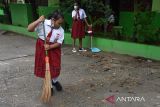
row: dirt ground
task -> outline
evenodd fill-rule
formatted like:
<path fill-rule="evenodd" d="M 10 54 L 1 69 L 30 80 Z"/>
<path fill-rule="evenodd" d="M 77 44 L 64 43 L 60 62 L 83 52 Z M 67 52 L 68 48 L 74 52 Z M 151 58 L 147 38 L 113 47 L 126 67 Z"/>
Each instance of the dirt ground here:
<path fill-rule="evenodd" d="M 35 77 L 33 73 L 34 67 L 34 56 L 35 46 L 36 40 L 15 33 L 9 32 L 0 31 L 0 96 L 0 107 L 160 107 L 160 61 L 155 61 L 148 59 L 138 57 L 134 57 L 127 55 L 122 55 L 114 53 L 107 52 L 93 53 L 89 50 L 86 52 L 82 52 L 72 53 L 71 51 L 72 49 L 70 45 L 62 45 L 62 67 L 61 74 L 59 80 L 63 86 L 63 91 L 61 92 L 54 91 L 54 95 L 51 99 L 51 102 L 47 104 L 42 103 L 39 99 L 41 94 L 42 86 L 42 79 Z M 115 95 L 115 98 L 120 97 L 142 97 L 146 100 L 144 102 L 132 101 L 119 101 L 115 101 L 115 104 L 112 104 L 105 99 L 110 96 Z"/>

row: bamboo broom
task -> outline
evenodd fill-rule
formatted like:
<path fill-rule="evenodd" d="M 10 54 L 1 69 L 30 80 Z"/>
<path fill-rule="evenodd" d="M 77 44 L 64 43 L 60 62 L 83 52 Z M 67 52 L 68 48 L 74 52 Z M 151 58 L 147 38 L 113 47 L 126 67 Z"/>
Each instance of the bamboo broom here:
<path fill-rule="evenodd" d="M 46 54 L 45 58 L 45 62 L 46 66 L 45 76 L 43 82 L 43 87 L 42 91 L 41 100 L 46 103 L 50 101 L 51 95 L 51 79 L 50 68 L 49 61 L 48 52 L 49 51 L 45 50 L 45 56 Z M 45 41 L 44 39 L 46 45 L 47 41 L 46 43 L 45 29 L 44 22 L 43 23 L 43 29 L 44 35 Z"/>

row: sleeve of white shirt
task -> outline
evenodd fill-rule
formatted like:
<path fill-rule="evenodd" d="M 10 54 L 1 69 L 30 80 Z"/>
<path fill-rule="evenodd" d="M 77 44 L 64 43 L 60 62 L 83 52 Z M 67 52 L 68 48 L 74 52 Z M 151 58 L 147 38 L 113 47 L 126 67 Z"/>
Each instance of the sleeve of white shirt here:
<path fill-rule="evenodd" d="M 64 31 L 62 27 L 61 32 L 61 34 L 57 41 L 57 43 L 58 43 L 62 44 L 64 39 Z"/>
<path fill-rule="evenodd" d="M 35 32 L 37 32 L 38 36 L 43 36 L 43 24 L 41 23 L 39 23 L 35 29 Z"/>
<path fill-rule="evenodd" d="M 72 14 L 72 19 L 75 15 L 76 17 L 76 13 L 73 9 Z"/>
<path fill-rule="evenodd" d="M 40 25 L 39 23 L 35 28 L 34 31 L 38 33 L 38 32 Z"/>
<path fill-rule="evenodd" d="M 82 8 L 83 16 L 83 18 L 86 18 L 87 17 L 85 12 Z"/>
<path fill-rule="evenodd" d="M 39 23 L 35 29 L 36 32 L 39 33 L 39 31 L 43 31 L 43 22 Z M 47 23 L 47 20 L 45 18 L 44 25 L 48 24 Z"/>

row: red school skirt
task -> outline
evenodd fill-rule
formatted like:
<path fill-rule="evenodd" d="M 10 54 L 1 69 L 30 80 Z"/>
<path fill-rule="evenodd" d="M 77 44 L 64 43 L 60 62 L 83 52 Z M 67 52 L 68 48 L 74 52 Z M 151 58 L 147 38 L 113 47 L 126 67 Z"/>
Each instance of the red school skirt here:
<path fill-rule="evenodd" d="M 45 66 L 46 68 L 45 63 L 45 52 L 44 45 L 44 41 L 39 38 L 39 40 L 38 38 L 36 44 L 35 59 L 35 63 L 34 74 L 38 77 L 44 78 L 45 76 L 45 71 L 46 69 Z M 49 60 L 50 68 L 51 77 L 52 79 L 58 77 L 60 73 L 61 65 L 60 67 L 61 63 L 61 47 L 57 47 L 59 48 L 52 49 L 48 51 Z M 48 44 L 52 44 L 54 43 L 50 43 Z"/>
<path fill-rule="evenodd" d="M 75 39 L 78 38 L 84 38 L 85 36 L 85 24 L 84 20 L 79 20 L 81 19 L 77 20 L 73 20 L 72 28 L 72 32 L 71 37 Z"/>

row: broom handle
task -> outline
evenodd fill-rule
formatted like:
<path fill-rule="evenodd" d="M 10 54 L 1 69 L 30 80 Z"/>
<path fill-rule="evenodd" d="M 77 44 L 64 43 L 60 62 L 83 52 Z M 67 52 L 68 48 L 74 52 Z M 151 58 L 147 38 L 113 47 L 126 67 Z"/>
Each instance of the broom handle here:
<path fill-rule="evenodd" d="M 44 42 L 46 45 L 46 36 L 45 29 L 44 20 L 43 22 L 43 28 L 44 38 Z M 46 56 L 48 56 L 48 51 L 46 49 L 45 52 Z"/>

